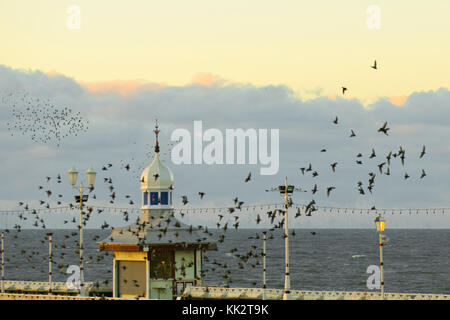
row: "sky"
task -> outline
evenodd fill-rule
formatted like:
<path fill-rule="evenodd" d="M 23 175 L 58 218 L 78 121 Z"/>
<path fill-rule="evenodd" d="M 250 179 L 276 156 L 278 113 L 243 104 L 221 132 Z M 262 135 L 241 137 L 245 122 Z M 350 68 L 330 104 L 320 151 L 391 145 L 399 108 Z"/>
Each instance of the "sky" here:
<path fill-rule="evenodd" d="M 319 206 L 362 208 L 432 208 L 449 206 L 450 185 L 447 178 L 450 150 L 448 146 L 450 109 L 450 61 L 450 21 L 446 18 L 450 8 L 449 1 L 348 1 L 344 4 L 333 1 L 304 2 L 300 1 L 126 1 L 19 1 L 0 1 L 0 36 L 3 42 L 0 57 L 0 103 L 1 177 L 9 183 L 0 185 L 2 209 L 17 209 L 19 201 L 33 202 L 44 196 L 37 186 L 45 184 L 45 177 L 61 174 L 64 183 L 52 185 L 69 200 L 73 192 L 67 182 L 66 172 L 74 164 L 80 172 L 92 165 L 98 172 L 98 203 L 109 204 L 107 188 L 102 179 L 112 175 L 120 195 L 117 204 L 127 204 L 123 194 L 131 194 L 139 207 L 139 174 L 152 161 L 153 127 L 156 118 L 160 122 L 162 158 L 175 175 L 176 206 L 181 206 L 181 195 L 188 195 L 191 206 L 228 207 L 236 195 L 248 204 L 281 202 L 280 195 L 263 192 L 267 188 L 282 184 L 286 175 L 292 183 L 310 191 L 316 182 L 319 187 L 318 195 L 295 193 L 294 202 L 307 203 L 313 198 Z M 202 120 L 204 128 L 231 129 L 280 129 L 280 171 L 274 176 L 260 176 L 258 165 L 174 165 L 170 157 L 170 135 L 177 127 L 192 131 L 194 120 Z M 24 92 L 34 99 L 46 99 L 59 108 L 68 107 L 90 123 L 87 130 L 63 139 L 62 144 L 36 142 L 9 125 L 16 120 L 12 109 L 28 112 L 21 98 Z M 311 218 L 291 219 L 293 227 L 373 227 L 373 215 L 340 216 L 324 213 Z M 388 226 L 417 228 L 450 227 L 449 214 L 429 215 L 389 216 Z M 379 173 L 378 166 L 390 151 L 397 152 L 400 146 L 406 149 L 406 163 L 403 167 L 398 159 L 392 160 L 390 177 Z M 359 195 L 356 183 L 361 180 L 366 188 L 369 171 L 377 174 L 373 194 Z M 368 28 L 368 20 L 375 18 L 368 7 L 377 5 L 379 29 Z M 310 164 L 318 171 L 320 176 L 302 175 L 299 168 Z M 186 218 L 196 223 L 211 223 L 208 217 L 195 215 Z M 79 9 L 79 28 L 74 28 L 74 11 L 67 11 L 73 4 Z M 388 137 L 377 131 L 386 120 L 390 129 Z M 359 152 L 363 154 L 363 166 L 354 163 Z M 114 165 L 108 173 L 100 170 L 107 162 Z M 330 186 L 337 187 L 329 198 L 324 190 Z M 245 226 L 254 227 L 254 215 L 250 215 Z M 126 163 L 132 164 L 131 173 L 120 168 Z M 424 144 L 428 153 L 419 160 L 419 154 Z M 248 183 L 243 182 L 250 170 L 254 178 Z M 331 172 L 330 163 L 337 161 L 336 173 Z M 372 148 L 376 149 L 377 157 L 368 159 Z M 206 191 L 206 197 L 200 201 L 197 192 Z M 419 178 L 422 168 L 428 173 L 424 179 Z M 369 67 L 377 60 L 377 71 Z M 349 139 L 351 128 L 357 136 Z M 331 123 L 338 115 L 339 125 Z M 341 86 L 348 89 L 343 96 Z M 411 178 L 403 179 L 406 171 Z"/>

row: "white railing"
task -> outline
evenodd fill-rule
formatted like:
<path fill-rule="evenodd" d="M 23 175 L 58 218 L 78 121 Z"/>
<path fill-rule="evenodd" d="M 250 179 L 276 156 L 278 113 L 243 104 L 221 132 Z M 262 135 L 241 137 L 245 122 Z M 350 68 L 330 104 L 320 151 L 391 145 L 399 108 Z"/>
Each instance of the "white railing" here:
<path fill-rule="evenodd" d="M 50 287 L 49 282 L 29 281 L 24 281 L 4 280 L 4 287 L 5 291 L 14 292 L 45 292 L 49 291 Z M 78 293 L 80 289 L 74 288 L 69 288 L 66 282 L 52 282 L 51 287 L 53 293 L 61 292 L 64 293 Z M 112 291 L 112 288 L 109 286 L 101 285 L 97 288 L 94 282 L 85 282 L 85 286 L 88 291 Z"/>
<path fill-rule="evenodd" d="M 283 289 L 277 289 L 243 288 L 198 287 L 191 286 L 186 288 L 180 299 L 262 299 L 264 290 L 265 292 L 266 300 L 281 300 L 283 297 Z M 383 295 L 379 292 L 337 291 L 313 291 L 291 290 L 291 300 L 383 300 Z M 442 294 L 423 294 L 401 293 L 388 293 L 384 292 L 384 300 L 450 300 L 450 295 Z"/>

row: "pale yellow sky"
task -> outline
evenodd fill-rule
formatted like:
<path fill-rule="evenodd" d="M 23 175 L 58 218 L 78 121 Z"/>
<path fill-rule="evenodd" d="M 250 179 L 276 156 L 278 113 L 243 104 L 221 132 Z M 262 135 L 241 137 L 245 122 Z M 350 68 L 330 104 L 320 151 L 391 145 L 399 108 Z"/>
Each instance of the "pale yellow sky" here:
<path fill-rule="evenodd" d="M 47 0 L 18 0 L 12 1 L 0 0 L 0 36 L 1 42 L 0 63 L 14 68 L 37 69 L 47 72 L 58 72 L 82 82 L 121 80 L 137 80 L 174 85 L 186 85 L 198 73 L 210 73 L 232 82 L 258 85 L 285 84 L 307 99 L 319 92 L 324 95 L 339 95 L 341 86 L 348 87 L 347 97 L 371 102 L 378 97 L 407 95 L 414 91 L 431 90 L 450 86 L 450 18 L 450 0 L 419 1 L 405 0 L 371 2 L 359 0 L 337 1 L 332 0 L 312 1 L 245 1 L 241 0 L 213 1 L 199 0 L 167 1 Z M 365 25 L 370 16 L 366 11 L 367 7 L 374 4 L 380 8 L 380 30 L 371 30 Z M 71 30 L 65 25 L 70 15 L 66 11 L 71 4 L 80 7 L 80 29 Z M 378 62 L 379 70 L 369 68 L 375 58 Z"/>

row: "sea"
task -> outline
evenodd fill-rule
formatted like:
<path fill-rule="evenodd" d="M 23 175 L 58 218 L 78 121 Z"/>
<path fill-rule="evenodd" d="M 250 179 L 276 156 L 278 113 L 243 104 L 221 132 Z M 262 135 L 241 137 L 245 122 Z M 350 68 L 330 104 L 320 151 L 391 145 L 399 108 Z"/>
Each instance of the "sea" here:
<path fill-rule="evenodd" d="M 380 289 L 368 287 L 368 280 L 373 272 L 370 266 L 379 266 L 380 261 L 379 256 L 378 235 L 374 229 L 294 229 L 289 231 L 289 262 L 291 290 L 364 291 L 376 291 Z M 450 294 L 450 229 L 391 229 L 384 232 L 387 241 L 383 247 L 383 260 L 384 292 Z M 5 280 L 48 281 L 49 258 L 49 245 L 45 235 L 49 232 L 53 232 L 52 257 L 53 281 L 68 281 L 67 266 L 79 264 L 78 247 L 78 230 L 66 229 L 43 230 L 23 229 L 19 232 L 11 228 L 5 235 L 4 246 L 4 258 Z M 204 284 L 230 287 L 261 288 L 263 284 L 263 267 L 261 254 L 263 246 L 262 229 L 226 230 L 224 241 L 218 243 L 217 250 L 207 251 L 203 261 Z M 85 281 L 112 283 L 112 254 L 99 251 L 95 240 L 105 238 L 111 230 L 85 229 L 84 236 Z M 268 288 L 280 289 L 284 287 L 285 257 L 285 242 L 281 228 L 267 232 L 266 251 L 266 284 Z M 215 238 L 220 234 L 216 231 L 211 231 Z"/>

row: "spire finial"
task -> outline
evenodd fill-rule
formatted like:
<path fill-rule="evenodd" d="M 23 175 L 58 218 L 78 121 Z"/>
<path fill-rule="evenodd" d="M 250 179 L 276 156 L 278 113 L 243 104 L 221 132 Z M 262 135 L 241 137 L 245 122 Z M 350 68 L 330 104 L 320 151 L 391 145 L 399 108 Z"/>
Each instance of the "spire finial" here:
<path fill-rule="evenodd" d="M 155 123 L 155 128 L 154 132 L 156 136 L 156 142 L 155 149 L 155 153 L 159 153 L 159 146 L 158 139 L 158 135 L 160 131 L 158 126 L 158 121 L 156 118 Z"/>

